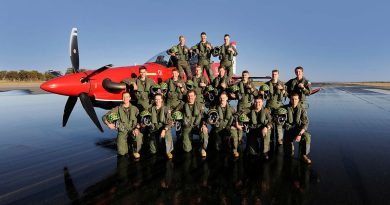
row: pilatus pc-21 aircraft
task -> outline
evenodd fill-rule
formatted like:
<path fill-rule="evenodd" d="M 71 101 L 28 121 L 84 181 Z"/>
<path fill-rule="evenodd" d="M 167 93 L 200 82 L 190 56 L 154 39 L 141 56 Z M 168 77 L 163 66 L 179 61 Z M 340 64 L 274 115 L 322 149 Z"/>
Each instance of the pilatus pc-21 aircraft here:
<path fill-rule="evenodd" d="M 172 77 L 172 72 L 173 66 L 170 56 L 164 51 L 156 55 L 142 65 L 115 67 L 110 64 L 104 66 L 96 70 L 90 70 L 83 72 L 79 70 L 79 54 L 77 36 L 77 28 L 73 28 L 70 37 L 70 57 L 73 69 L 73 73 L 68 75 L 60 76 L 44 83 L 40 86 L 42 90 L 61 95 L 69 96 L 64 109 L 63 120 L 63 126 L 66 126 L 69 117 L 78 99 L 79 98 L 84 109 L 100 131 L 104 132 L 93 107 L 101 107 L 106 109 L 110 109 L 122 100 L 122 94 L 126 89 L 126 84 L 121 81 L 131 78 L 136 78 L 139 74 L 139 67 L 143 66 L 147 68 L 148 77 L 152 79 L 157 83 L 164 81 Z M 219 61 L 211 64 L 215 76 L 218 76 Z M 197 62 L 197 57 L 195 53 L 190 60 L 190 64 L 193 70 Z M 270 77 L 250 77 L 253 79 L 270 79 Z M 234 75 L 233 80 L 240 79 Z M 236 65 L 234 65 L 234 74 L 236 69 Z"/>

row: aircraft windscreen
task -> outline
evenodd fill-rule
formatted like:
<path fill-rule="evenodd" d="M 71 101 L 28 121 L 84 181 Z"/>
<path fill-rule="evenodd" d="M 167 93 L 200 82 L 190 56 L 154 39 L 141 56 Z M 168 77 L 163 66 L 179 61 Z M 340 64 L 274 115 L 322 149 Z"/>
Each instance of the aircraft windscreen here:
<path fill-rule="evenodd" d="M 168 64 L 170 60 L 170 56 L 164 51 L 156 55 L 147 61 L 146 63 L 157 63 L 164 66 L 168 67 Z"/>

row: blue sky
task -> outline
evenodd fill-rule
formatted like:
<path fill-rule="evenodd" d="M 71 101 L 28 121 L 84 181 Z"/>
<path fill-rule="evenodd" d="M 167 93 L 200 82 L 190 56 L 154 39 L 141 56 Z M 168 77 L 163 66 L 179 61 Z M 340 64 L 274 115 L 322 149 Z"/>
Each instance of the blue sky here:
<path fill-rule="evenodd" d="M 188 46 L 198 43 L 200 31 L 207 32 L 209 41 L 214 45 L 223 44 L 223 34 L 229 33 L 234 41 L 238 42 L 238 56 L 237 60 L 238 72 L 248 68 L 252 76 L 270 75 L 271 69 L 278 68 L 281 72 L 281 78 L 285 81 L 294 76 L 293 69 L 299 65 L 305 67 L 305 75 L 312 81 L 390 81 L 390 1 L 337 0 L 317 1 L 310 0 L 282 1 L 230 1 L 226 0 L 208 1 L 171 0 L 167 1 L 154 0 L 130 1 L 97 1 L 81 0 L 75 1 L 33 0 L 6 0 L 1 2 L 0 13 L 0 69 L 14 69 L 63 70 L 70 66 L 69 53 L 69 36 L 72 27 L 78 27 L 79 34 L 80 67 L 92 69 L 111 63 L 117 66 L 126 65 L 141 64 L 157 53 L 168 48 L 177 43 L 179 34 L 185 35 Z"/>

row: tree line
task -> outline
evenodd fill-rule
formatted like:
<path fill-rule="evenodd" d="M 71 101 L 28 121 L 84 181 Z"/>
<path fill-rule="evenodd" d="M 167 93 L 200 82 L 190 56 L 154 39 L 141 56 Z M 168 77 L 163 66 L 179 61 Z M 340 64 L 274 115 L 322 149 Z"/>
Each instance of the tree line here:
<path fill-rule="evenodd" d="M 45 81 L 53 79 L 54 78 L 59 76 L 57 75 L 62 75 L 61 71 L 57 71 L 49 70 L 44 72 L 40 72 L 36 70 L 32 70 L 30 71 L 26 70 L 12 71 L 0 70 L 0 80 L 7 81 Z M 68 68 L 67 67 L 65 75 L 66 74 L 74 73 L 73 72 L 72 68 Z M 80 69 L 81 72 L 85 71 L 85 69 Z"/>

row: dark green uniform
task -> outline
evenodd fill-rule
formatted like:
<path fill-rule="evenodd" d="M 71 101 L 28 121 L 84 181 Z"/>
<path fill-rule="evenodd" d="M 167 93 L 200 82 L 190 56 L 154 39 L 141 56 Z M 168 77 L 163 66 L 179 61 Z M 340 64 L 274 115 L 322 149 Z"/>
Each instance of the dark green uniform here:
<path fill-rule="evenodd" d="M 301 106 L 303 105 L 299 105 L 295 108 L 294 108 L 290 105 L 289 104 L 286 108 L 288 112 L 287 116 L 287 120 L 285 124 L 286 131 L 285 134 L 285 154 L 287 155 L 291 154 L 292 156 L 294 153 L 293 142 L 295 138 L 303 128 L 305 131 L 301 137 L 301 141 L 299 142 L 300 148 L 300 155 L 308 155 L 310 151 L 311 136 L 309 132 L 307 131 L 308 129 L 309 121 L 306 110 Z"/>
<path fill-rule="evenodd" d="M 195 75 L 192 79 L 192 80 L 194 83 L 194 89 L 196 93 L 196 102 L 202 104 L 204 104 L 204 98 L 203 93 L 206 87 L 202 87 L 201 88 L 200 83 L 205 83 L 207 87 L 208 83 L 208 82 L 204 76 L 200 76 L 198 79 Z"/>
<path fill-rule="evenodd" d="M 138 78 L 135 81 L 138 88 L 135 92 L 136 101 L 136 105 L 141 111 L 149 109 L 151 105 L 149 99 L 150 91 L 152 86 L 155 85 L 155 82 L 151 79 L 147 77 L 146 76 L 145 80 L 142 80 Z"/>
<path fill-rule="evenodd" d="M 185 103 L 182 107 L 181 111 L 184 115 L 184 120 L 182 129 L 183 143 L 183 150 L 186 152 L 190 152 L 192 149 L 192 135 L 196 133 L 197 134 L 199 134 L 201 143 L 201 149 L 207 150 L 208 140 L 208 133 L 199 132 L 202 125 L 201 120 L 202 122 L 204 111 L 204 109 L 201 104 L 195 103 L 193 104 Z"/>
<path fill-rule="evenodd" d="M 184 88 L 185 86 L 185 85 L 184 81 L 179 79 L 176 81 L 175 82 L 172 78 L 167 80 L 168 88 L 166 103 L 167 106 L 172 110 L 178 110 L 178 107 L 182 102 L 184 95 L 180 87 L 177 86 L 177 83 L 181 83 Z"/>
<path fill-rule="evenodd" d="M 214 79 L 213 84 L 213 85 L 216 90 L 216 93 L 219 97 L 219 95 L 222 91 L 226 91 L 230 85 L 230 82 L 227 76 L 225 74 L 222 78 L 220 75 Z M 224 88 L 220 85 L 223 83 L 227 84 L 226 85 L 226 87 Z"/>
<path fill-rule="evenodd" d="M 259 152 L 259 144 L 258 140 L 259 136 L 262 142 L 263 149 L 262 149 L 264 154 L 266 154 L 269 150 L 271 129 L 268 129 L 268 133 L 264 136 L 262 133 L 262 128 L 267 127 L 271 128 L 272 126 L 272 120 L 271 113 L 268 108 L 263 108 L 258 112 L 257 112 L 253 109 L 248 116 L 250 119 L 250 130 L 247 141 L 247 149 L 249 154 L 253 155 L 257 155 Z"/>
<path fill-rule="evenodd" d="M 258 91 L 257 91 L 253 82 L 249 81 L 246 83 L 245 83 L 242 81 L 241 80 L 238 84 L 240 97 L 238 100 L 237 110 L 240 111 L 245 112 L 243 113 L 248 114 L 250 111 L 251 105 L 254 98 L 254 97 L 258 95 Z M 249 85 L 252 87 L 253 91 L 247 86 Z"/>
<path fill-rule="evenodd" d="M 236 48 L 231 44 L 228 45 L 223 45 L 219 47 L 219 51 L 216 50 L 218 49 L 214 49 L 214 51 L 213 55 L 216 56 L 218 55 L 220 60 L 220 66 L 224 66 L 227 73 L 227 76 L 229 80 L 229 82 L 233 75 L 233 66 L 234 62 L 233 61 L 233 57 L 238 55 Z M 234 53 L 233 53 L 227 50 L 231 47 L 234 51 Z"/>
<path fill-rule="evenodd" d="M 300 81 L 296 78 L 289 80 L 286 84 L 287 90 L 289 97 L 292 93 L 296 93 L 298 94 L 300 99 L 300 103 L 304 105 L 306 104 L 306 96 L 309 96 L 311 93 L 311 83 L 307 79 L 303 77 Z M 304 88 L 299 88 L 298 85 L 299 83 L 303 83 L 304 84 Z"/>
<path fill-rule="evenodd" d="M 189 49 L 186 45 L 182 46 L 179 44 L 166 51 L 168 52 L 166 53 L 172 53 L 172 51 L 178 51 L 174 53 L 177 60 L 177 69 L 179 70 L 180 76 L 183 80 L 184 76 L 184 71 L 188 79 L 190 79 L 192 78 L 192 74 L 189 62 L 190 57 L 189 54 Z"/>
<path fill-rule="evenodd" d="M 138 122 L 138 118 L 139 110 L 135 106 L 131 105 L 127 108 L 123 107 L 123 104 L 114 108 L 109 112 L 103 116 L 103 121 L 107 120 L 107 116 L 111 113 L 115 113 L 119 116 L 119 120 L 117 122 L 118 135 L 117 136 L 117 150 L 119 155 L 123 155 L 128 154 L 128 137 L 130 137 L 134 146 L 132 151 L 137 154 L 140 150 L 142 145 L 142 141 L 143 136 L 140 131 L 138 136 L 133 136 L 132 132 L 136 127 Z"/>
<path fill-rule="evenodd" d="M 283 106 L 283 100 L 286 95 L 287 97 L 287 91 L 283 93 L 283 90 L 280 90 L 277 88 L 279 84 L 280 85 L 285 89 L 285 86 L 283 82 L 279 80 L 275 83 L 272 82 L 272 80 L 269 81 L 264 84 L 267 84 L 269 88 L 269 97 L 266 104 L 266 107 L 270 109 L 273 116 L 279 107 Z M 278 140 L 282 140 L 283 138 L 283 125 L 279 125 L 274 124 L 274 128 L 276 125 Z"/>
<path fill-rule="evenodd" d="M 149 129 L 150 134 L 149 135 L 149 149 L 150 153 L 154 153 L 153 154 L 157 152 L 157 146 L 158 142 L 162 141 L 162 143 L 165 147 L 165 152 L 168 153 L 172 152 L 174 147 L 173 148 L 173 143 L 171 130 L 172 122 L 171 115 L 171 111 L 168 107 L 164 106 L 163 106 L 159 109 L 156 108 L 156 106 L 152 106 L 150 109 L 151 116 L 152 128 Z M 164 128 L 166 131 L 165 137 L 163 138 L 160 137 L 161 133 Z"/>
<path fill-rule="evenodd" d="M 212 127 L 211 134 L 215 143 L 216 150 L 220 150 L 222 140 L 223 141 L 227 141 L 229 137 L 233 137 L 233 152 L 237 152 L 238 144 L 238 136 L 237 129 L 231 129 L 231 126 L 233 122 L 234 119 L 235 109 L 228 104 L 227 103 L 226 107 L 222 107 L 218 104 L 215 109 L 218 111 L 219 118 L 218 125 L 215 125 Z"/>
<path fill-rule="evenodd" d="M 198 65 L 202 67 L 202 75 L 205 69 L 210 80 L 210 82 L 212 82 L 214 78 L 214 74 L 212 69 L 210 65 L 210 60 L 213 50 L 210 43 L 207 41 L 204 43 L 200 42 L 191 48 L 193 50 L 197 53 L 198 57 Z M 209 44 L 211 48 L 207 48 L 207 44 Z"/>

